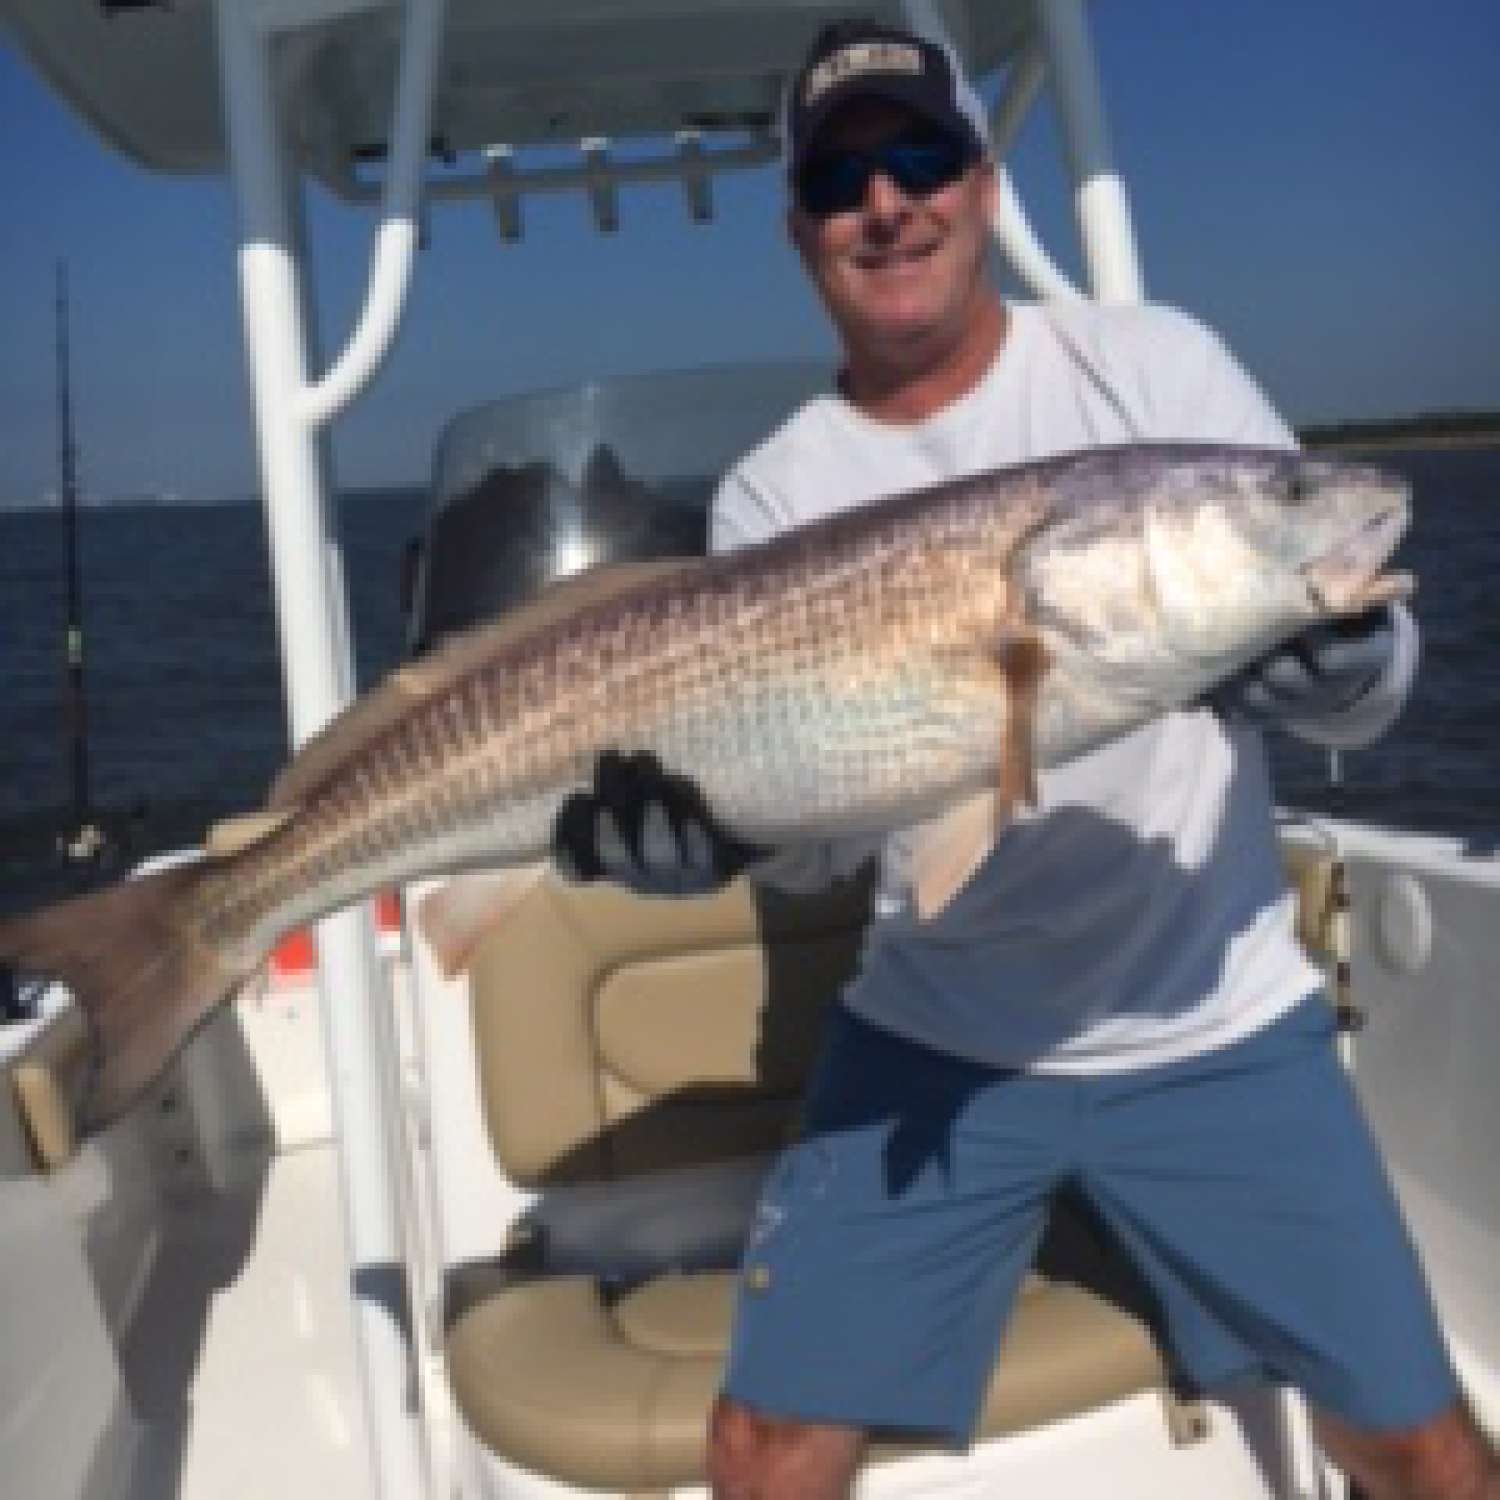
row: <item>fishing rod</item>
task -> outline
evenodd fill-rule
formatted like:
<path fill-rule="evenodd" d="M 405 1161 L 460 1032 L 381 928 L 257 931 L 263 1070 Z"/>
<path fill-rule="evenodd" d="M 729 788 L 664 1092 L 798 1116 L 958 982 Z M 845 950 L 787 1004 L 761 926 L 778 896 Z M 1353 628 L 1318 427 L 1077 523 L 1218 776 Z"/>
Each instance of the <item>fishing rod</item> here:
<path fill-rule="evenodd" d="M 65 589 L 64 665 L 65 669 L 64 720 L 70 769 L 71 823 L 57 839 L 58 852 L 69 865 L 93 865 L 105 851 L 108 839 L 94 818 L 90 797 L 80 563 L 78 540 L 77 448 L 73 433 L 69 341 L 67 272 L 65 262 L 59 261 L 56 268 L 56 346 L 58 397 L 60 502 L 63 521 Z"/>

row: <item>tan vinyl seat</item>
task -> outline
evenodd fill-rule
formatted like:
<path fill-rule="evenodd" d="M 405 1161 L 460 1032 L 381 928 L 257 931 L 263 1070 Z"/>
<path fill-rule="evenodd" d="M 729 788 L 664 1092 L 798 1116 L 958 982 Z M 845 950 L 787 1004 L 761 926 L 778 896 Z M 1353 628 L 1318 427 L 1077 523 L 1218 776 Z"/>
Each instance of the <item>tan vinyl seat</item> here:
<path fill-rule="evenodd" d="M 537 888 L 477 954 L 471 972 L 474 1026 L 484 1117 L 497 1157 L 512 1180 L 541 1190 L 538 1214 L 493 1263 L 463 1267 L 449 1279 L 447 1352 L 451 1387 L 472 1431 L 497 1454 L 534 1471 L 587 1487 L 638 1492 L 703 1481 L 705 1424 L 727 1342 L 735 1276 L 732 1255 L 713 1265 L 686 1243 L 655 1267 L 611 1273 L 611 1243 L 638 1183 L 682 1182 L 684 1219 L 700 1214 L 693 1195 L 712 1194 L 715 1172 L 774 1149 L 788 1137 L 824 1013 L 854 964 L 869 892 L 853 885 L 813 901 L 781 898 L 740 885 L 706 901 L 639 900 L 609 888 L 569 888 L 549 882 Z M 1083 1221 L 1060 1214 L 1008 1327 L 980 1429 L 985 1435 L 1017 1431 L 1167 1383 L 1138 1286 Z M 548 1196 L 600 1206 L 601 1244 L 563 1243 L 547 1220 Z M 643 1211 L 660 1225 L 660 1199 Z M 884 1444 L 874 1458 L 910 1451 Z"/>

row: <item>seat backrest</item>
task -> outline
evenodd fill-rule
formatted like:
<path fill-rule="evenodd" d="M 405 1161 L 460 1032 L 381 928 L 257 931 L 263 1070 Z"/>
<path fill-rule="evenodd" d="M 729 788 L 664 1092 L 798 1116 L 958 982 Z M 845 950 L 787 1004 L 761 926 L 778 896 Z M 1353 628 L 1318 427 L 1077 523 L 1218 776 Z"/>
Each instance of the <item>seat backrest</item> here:
<path fill-rule="evenodd" d="M 607 886 L 570 886 L 549 879 L 539 884 L 476 955 L 469 973 L 482 1107 L 493 1148 L 511 1180 L 531 1187 L 605 1181 L 765 1153 L 786 1140 L 827 1009 L 853 971 L 868 911 L 869 884 L 853 881 L 816 898 L 789 898 L 739 882 L 710 899 L 641 899 Z"/>

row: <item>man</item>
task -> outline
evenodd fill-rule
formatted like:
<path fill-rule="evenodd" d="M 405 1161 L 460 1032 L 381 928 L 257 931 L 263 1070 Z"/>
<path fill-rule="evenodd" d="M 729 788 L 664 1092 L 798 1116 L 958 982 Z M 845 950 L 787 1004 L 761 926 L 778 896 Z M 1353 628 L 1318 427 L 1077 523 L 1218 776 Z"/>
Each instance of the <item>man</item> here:
<path fill-rule="evenodd" d="M 1399 608 L 1343 628 L 1325 628 L 1244 675 L 1209 706 L 1172 714 L 1041 778 L 1039 805 L 1011 826 L 952 906 L 931 924 L 915 922 L 904 880 L 904 837 L 885 841 L 873 928 L 808 1093 L 803 1138 L 771 1173 L 753 1232 L 725 1383 L 710 1429 L 710 1474 L 721 1497 L 842 1497 L 871 1430 L 894 1428 L 969 1439 L 1004 1322 L 1056 1191 L 1067 1184 L 1088 1198 L 1154 1288 L 1177 1361 L 1204 1387 L 1249 1374 L 1293 1382 L 1311 1396 L 1329 1452 L 1375 1496 L 1500 1500 L 1500 1470 L 1461 1403 L 1419 1269 L 1368 1135 L 1330 1045 L 1331 1018 L 1293 934 L 1293 906 L 1280 875 L 1259 725 L 1277 725 L 1329 744 L 1364 743 L 1396 717 L 1416 667 L 1415 627 Z M 1290 432 L 1211 334 L 1165 308 L 1006 307 L 984 273 L 995 187 L 982 108 L 945 49 L 896 30 L 850 22 L 823 32 L 791 88 L 786 120 L 791 236 L 838 331 L 845 357 L 837 393 L 812 400 L 726 476 L 712 509 L 711 545 L 726 550 L 896 491 L 1096 443 L 1184 440 L 1291 446 Z M 792 858 L 744 847 L 719 829 L 696 790 L 644 758 L 604 757 L 593 794 L 574 798 L 558 823 L 558 857 L 576 873 L 659 891 L 706 890 L 741 868 L 782 886 L 817 886 L 877 851 L 850 844 Z M 898 1171 L 889 1147 L 903 1131 L 941 1146 Z"/>

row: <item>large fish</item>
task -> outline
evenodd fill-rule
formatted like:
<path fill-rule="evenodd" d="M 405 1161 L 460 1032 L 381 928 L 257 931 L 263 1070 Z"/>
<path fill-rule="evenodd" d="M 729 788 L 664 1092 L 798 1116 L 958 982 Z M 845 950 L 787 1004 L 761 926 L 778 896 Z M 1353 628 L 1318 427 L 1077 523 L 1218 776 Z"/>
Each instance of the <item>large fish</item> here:
<path fill-rule="evenodd" d="M 532 604 L 399 670 L 307 744 L 273 786 L 265 809 L 210 840 L 205 858 L 0 924 L 0 961 L 67 982 L 89 1020 L 95 1051 L 89 1118 L 99 1124 L 137 1099 L 194 1031 L 291 929 L 382 887 L 477 866 L 541 869 L 562 799 L 586 783 L 601 749 L 646 750 L 698 783 L 727 829 L 766 846 L 927 822 L 914 859 L 919 911 L 938 911 L 981 859 L 1011 805 L 1028 795 L 1036 766 L 1056 764 L 1201 696 L 1223 678 L 1323 617 L 1357 613 L 1409 590 L 1410 578 L 1382 572 L 1409 519 L 1407 485 L 1375 469 L 1269 451 L 1201 446 L 1138 446 L 1096 450 L 984 474 L 839 514 L 728 556 L 606 570 L 554 588 Z M 473 912 L 434 913 L 440 956 L 452 966 L 472 937 Z"/>

